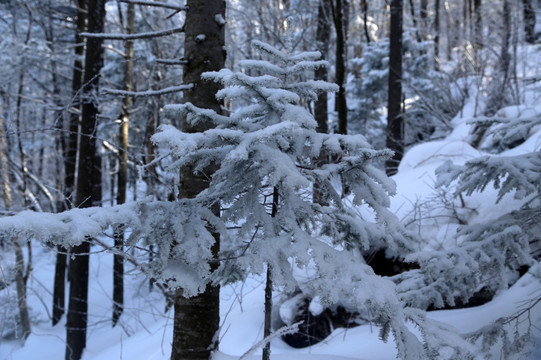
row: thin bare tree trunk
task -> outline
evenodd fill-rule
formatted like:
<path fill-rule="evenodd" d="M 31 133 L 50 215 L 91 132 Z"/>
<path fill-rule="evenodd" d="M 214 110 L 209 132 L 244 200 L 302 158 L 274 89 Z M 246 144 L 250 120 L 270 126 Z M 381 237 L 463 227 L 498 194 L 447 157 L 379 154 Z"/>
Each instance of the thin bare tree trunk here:
<path fill-rule="evenodd" d="M 439 55 L 440 33 L 440 0 L 435 0 L 435 7 L 434 12 L 435 10 L 434 27 L 434 43 L 435 57 L 439 59 Z"/>
<path fill-rule="evenodd" d="M 131 97 L 127 95 L 123 98 L 121 122 L 119 137 L 120 141 L 119 152 L 120 150 L 117 190 L 117 204 L 122 204 L 126 202 L 126 192 L 127 186 L 129 133 L 130 113 L 132 102 Z M 115 326 L 123 311 L 124 301 L 124 268 L 123 257 L 118 254 L 114 254 L 113 277 L 113 326 Z M 124 80 L 124 90 L 129 92 L 133 91 L 133 77 L 134 49 L 133 40 L 127 40 L 125 43 L 126 65 Z M 127 4 L 127 34 L 134 34 L 135 5 L 131 3 Z M 115 247 L 119 252 L 123 252 L 124 232 L 122 229 L 116 229 L 114 238 Z"/>
<path fill-rule="evenodd" d="M 264 306 L 264 338 L 268 338 L 271 334 L 272 330 L 271 326 L 272 314 L 272 308 L 273 304 L 272 297 L 273 284 L 272 277 L 272 267 L 267 263 L 266 283 L 264 293 L 265 291 Z M 274 187 L 273 191 L 273 195 L 271 215 L 273 218 L 277 215 L 279 197 L 278 188 Z M 271 350 L 271 343 L 269 340 L 265 345 L 263 349 L 262 356 L 262 360 L 270 360 Z"/>

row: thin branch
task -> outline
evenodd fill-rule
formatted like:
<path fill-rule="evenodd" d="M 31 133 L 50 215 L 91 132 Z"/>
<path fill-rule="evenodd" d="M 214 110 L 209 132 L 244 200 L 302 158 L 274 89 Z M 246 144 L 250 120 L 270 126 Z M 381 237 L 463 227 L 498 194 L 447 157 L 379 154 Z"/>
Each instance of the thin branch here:
<path fill-rule="evenodd" d="M 245 359 L 249 354 L 276 338 L 286 334 L 291 333 L 297 332 L 299 327 L 304 321 L 300 321 L 291 325 L 282 327 L 275 332 L 265 338 L 254 345 L 239 358 L 239 360 Z"/>
<path fill-rule="evenodd" d="M 158 63 L 168 65 L 185 65 L 189 62 L 187 60 L 183 59 L 156 59 L 155 61 Z"/>
<path fill-rule="evenodd" d="M 166 36 L 171 35 L 177 33 L 184 32 L 184 26 L 180 27 L 158 31 L 141 33 L 133 34 L 126 34 L 104 33 L 92 33 L 84 32 L 80 34 L 82 37 L 93 38 L 98 38 L 110 40 L 130 40 L 147 39 Z"/>
<path fill-rule="evenodd" d="M 115 248 L 110 246 L 105 243 L 94 237 L 93 236 L 92 242 L 96 243 L 101 246 L 104 250 L 117 255 L 122 256 L 125 260 L 129 262 L 137 268 L 141 270 L 144 274 L 150 277 L 148 273 L 146 273 L 144 267 L 140 264 L 131 256 L 126 252 L 122 252 Z M 165 298 L 169 300 L 173 300 L 173 295 L 160 283 L 156 282 L 155 284 L 165 297 Z"/>
<path fill-rule="evenodd" d="M 159 7 L 171 9 L 179 11 L 186 11 L 188 10 L 188 6 L 179 6 L 174 4 L 166 3 L 161 3 L 152 1 L 132 0 L 118 0 L 123 3 L 127 3 L 137 5 L 156 7 Z"/>
<path fill-rule="evenodd" d="M 123 96 L 141 97 L 154 96 L 158 96 L 171 93 L 184 91 L 192 89 L 194 86 L 194 84 L 187 84 L 185 85 L 175 86 L 162 89 L 158 90 L 150 90 L 138 92 L 121 90 L 112 89 L 106 88 L 102 90 L 107 94 Z"/>

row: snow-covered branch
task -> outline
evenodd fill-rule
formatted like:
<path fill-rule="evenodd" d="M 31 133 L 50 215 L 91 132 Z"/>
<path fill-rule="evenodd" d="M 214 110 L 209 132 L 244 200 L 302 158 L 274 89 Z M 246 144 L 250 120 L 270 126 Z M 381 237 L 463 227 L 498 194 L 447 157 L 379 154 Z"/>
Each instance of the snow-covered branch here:
<path fill-rule="evenodd" d="M 146 32 L 134 34 L 102 33 L 92 33 L 84 32 L 80 34 L 82 37 L 93 38 L 98 38 L 110 40 L 131 40 L 146 39 L 166 36 L 171 35 L 177 33 L 184 32 L 184 26 L 174 28 L 165 30 L 150 32 Z"/>
<path fill-rule="evenodd" d="M 175 4 L 168 3 L 164 3 L 152 1 L 132 0 L 120 0 L 120 2 L 137 5 L 156 7 L 160 7 L 164 8 L 171 9 L 178 11 L 184 11 L 188 10 L 188 6 L 179 6 Z"/>
<path fill-rule="evenodd" d="M 138 92 L 112 89 L 107 88 L 103 90 L 105 93 L 109 94 L 122 96 L 141 97 L 154 96 L 158 96 L 171 93 L 184 91 L 192 89 L 195 86 L 192 84 L 186 84 L 182 85 L 164 88 L 159 90 L 150 90 Z"/>

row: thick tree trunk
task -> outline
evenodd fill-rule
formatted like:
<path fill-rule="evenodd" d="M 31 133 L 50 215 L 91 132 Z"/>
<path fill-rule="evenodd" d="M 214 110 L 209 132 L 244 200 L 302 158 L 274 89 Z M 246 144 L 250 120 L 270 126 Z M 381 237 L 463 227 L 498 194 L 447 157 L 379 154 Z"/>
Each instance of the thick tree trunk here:
<path fill-rule="evenodd" d="M 402 0 L 391 0 L 390 38 L 389 73 L 388 94 L 388 106 L 387 135 L 386 146 L 395 152 L 394 156 L 390 159 L 386 161 L 386 171 L 387 175 L 392 175 L 396 174 L 401 158 L 402 159 L 404 147 L 403 141 L 404 134 L 402 112 L 401 106 L 402 100 L 402 37 L 403 5 Z"/>
<path fill-rule="evenodd" d="M 102 46 L 103 40 L 98 38 L 88 38 L 86 48 L 84 82 L 81 130 L 78 159 L 79 158 L 76 205 L 81 208 L 100 205 L 101 199 L 101 161 L 96 150 L 96 140 L 98 124 L 98 105 L 94 100 L 98 90 L 99 72 L 103 65 L 103 51 Z M 80 239 L 84 242 L 72 248 L 72 259 L 69 266 L 70 278 L 70 287 L 68 317 L 67 316 L 66 360 L 79 360 L 86 345 L 88 284 L 89 244 L 90 239 Z M 90 0 L 88 4 L 88 32 L 103 32 L 103 25 L 105 17 L 105 0 Z"/>
<path fill-rule="evenodd" d="M 195 0 L 187 0 L 189 10 L 186 15 L 185 30 L 185 57 L 189 63 L 185 66 L 184 82 L 195 84 L 193 90 L 184 92 L 184 101 L 200 107 L 209 108 L 221 113 L 221 104 L 216 100 L 215 95 L 220 88 L 219 84 L 201 81 L 201 73 L 208 71 L 216 71 L 224 67 L 226 54 L 224 48 L 225 29 L 220 17 L 225 18 L 226 1 L 222 0 L 210 0 L 203 2 Z M 219 296 L 220 290 L 219 286 L 208 285 L 206 289 L 202 294 L 189 298 L 184 297 L 181 289 L 177 293 L 174 306 L 174 329 L 171 359 L 176 360 L 199 359 L 197 360 L 209 359 L 213 351 L 217 349 L 219 322 Z M 194 173 L 190 167 L 181 168 L 180 190 L 179 195 L 184 198 L 192 198 L 208 186 L 208 176 L 212 175 L 213 165 L 203 173 Z M 195 125 L 189 123 L 184 119 L 182 125 L 182 130 L 189 133 L 200 132 L 210 128 L 211 124 L 199 123 Z M 216 242 L 212 249 L 216 257 L 219 250 L 219 239 L 216 235 Z M 213 210 L 217 215 L 220 209 L 216 206 Z"/>

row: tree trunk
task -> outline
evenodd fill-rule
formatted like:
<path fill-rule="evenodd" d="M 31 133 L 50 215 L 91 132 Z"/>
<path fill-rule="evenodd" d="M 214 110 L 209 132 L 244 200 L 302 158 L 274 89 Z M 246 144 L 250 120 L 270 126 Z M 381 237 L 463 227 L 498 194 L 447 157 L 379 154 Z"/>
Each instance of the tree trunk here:
<path fill-rule="evenodd" d="M 434 53 L 437 60 L 439 58 L 439 54 L 440 32 L 440 0 L 435 0 L 435 7 L 434 12 L 435 10 L 434 27 Z"/>
<path fill-rule="evenodd" d="M 328 60 L 328 54 L 330 38 L 330 28 L 329 24 L 330 14 L 329 2 L 326 0 L 320 0 L 318 8 L 318 19 L 316 35 L 316 43 L 317 49 L 321 54 L 322 59 Z M 315 103 L 315 118 L 317 122 L 317 132 L 324 133 L 328 133 L 328 123 L 327 125 L 328 117 L 328 97 L 326 92 L 322 92 L 318 97 Z M 315 70 L 315 80 L 319 80 L 328 81 L 328 72 L 326 67 L 320 67 Z"/>
<path fill-rule="evenodd" d="M 368 27 L 368 1 L 366 0 L 361 0 L 361 6 L 363 14 L 363 27 L 366 43 L 370 43 L 372 41 L 371 40 Z"/>
<path fill-rule="evenodd" d="M 320 0 L 318 8 L 318 19 L 316 37 L 317 50 L 322 54 L 322 59 L 328 60 L 328 54 L 330 38 L 330 27 L 329 23 L 331 11 L 328 0 Z M 328 96 L 326 92 L 322 92 L 318 97 L 314 105 L 315 114 L 314 114 L 318 125 L 316 131 L 322 133 L 328 133 Z M 320 184 L 316 181 L 313 186 L 313 196 L 314 202 L 325 205 L 324 194 L 321 193 Z M 328 73 L 326 67 L 319 67 L 314 74 L 315 80 L 319 80 L 328 81 Z M 321 163 L 327 160 L 325 154 L 321 154 L 318 160 Z"/>
<path fill-rule="evenodd" d="M 524 25 L 525 35 L 525 41 L 531 44 L 534 44 L 536 39 L 535 36 L 535 30 L 536 18 L 535 11 L 532 5 L 532 0 L 522 0 L 523 8 Z"/>
<path fill-rule="evenodd" d="M 271 326 L 272 314 L 272 308 L 273 304 L 272 297 L 273 284 L 272 277 L 272 268 L 270 264 L 267 264 L 267 269 L 265 290 L 264 307 L 264 333 L 263 335 L 264 339 L 270 337 L 272 330 Z M 273 218 L 277 215 L 279 197 L 278 188 L 274 187 L 273 191 L 273 195 L 271 215 Z M 271 343 L 269 340 L 265 345 L 263 349 L 262 356 L 262 360 L 270 360 L 271 348 Z"/>
<path fill-rule="evenodd" d="M 339 87 L 339 89 L 335 96 L 335 109 L 338 115 L 338 134 L 347 134 L 347 105 L 345 89 L 346 67 L 346 51 L 347 25 L 347 20 L 344 15 L 348 2 L 344 0 L 335 0 L 333 4 L 331 4 L 331 10 L 336 33 L 336 64 L 335 62 L 336 83 Z M 328 0 L 332 2 L 334 0 Z"/>
<path fill-rule="evenodd" d="M 84 72 L 84 82 L 81 129 L 78 158 L 79 158 L 76 205 L 81 208 L 99 205 L 101 201 L 101 161 L 96 150 L 96 140 L 98 124 L 98 104 L 93 101 L 98 90 L 99 72 L 103 65 L 103 51 L 102 46 L 103 40 L 99 38 L 88 38 L 87 41 Z M 72 258 L 69 268 L 71 282 L 70 287 L 68 316 L 65 360 L 79 360 L 86 345 L 88 283 L 89 243 L 90 239 L 80 239 L 84 242 L 72 248 Z M 103 25 L 105 17 L 105 0 L 89 0 L 88 5 L 88 32 L 103 32 Z"/>
<path fill-rule="evenodd" d="M 117 190 L 117 204 L 122 204 L 126 202 L 126 191 L 127 185 L 129 132 L 130 114 L 132 100 L 130 96 L 125 96 L 123 99 L 121 121 L 119 137 L 120 141 L 119 152 L 120 150 Z M 123 311 L 124 297 L 124 267 L 122 255 L 114 254 L 113 285 L 113 325 L 114 327 Z M 129 92 L 133 91 L 133 78 L 134 48 L 133 41 L 129 40 L 125 42 L 126 66 L 124 80 L 124 90 Z M 134 34 L 135 5 L 131 3 L 127 3 L 127 34 Z M 121 228 L 115 231 L 115 247 L 119 252 L 123 252 L 124 232 Z"/>
<path fill-rule="evenodd" d="M 62 154 L 62 158 L 63 164 L 58 167 L 63 166 L 64 174 L 63 180 L 59 178 L 59 192 L 63 198 L 58 201 L 57 210 L 60 212 L 71 208 L 71 197 L 74 190 L 76 156 L 77 146 L 77 134 L 79 122 L 79 115 L 74 111 L 70 112 L 70 117 L 68 135 L 64 134 L 63 113 L 59 111 L 55 117 L 57 120 L 57 127 L 60 131 L 57 135 L 57 152 Z M 67 249 L 61 245 L 56 245 L 56 257 L 53 294 L 52 325 L 56 325 L 65 313 L 65 286 L 67 263 Z M 75 37 L 75 58 L 73 71 L 72 90 L 73 103 L 79 103 L 77 93 L 80 88 L 82 80 L 82 66 L 80 58 L 84 55 L 84 46 L 76 46 L 83 41 L 78 34 L 84 31 L 85 27 L 84 15 L 85 0 L 80 0 L 77 12 L 77 27 Z M 61 109 L 62 105 L 60 99 L 60 86 L 56 72 L 56 63 L 53 56 L 51 60 L 53 71 L 53 79 L 55 99 L 58 108 Z M 53 44 L 54 32 L 53 21 L 51 17 L 49 35 L 52 49 Z M 59 171 L 59 176 L 63 172 Z"/>
<path fill-rule="evenodd" d="M 395 152 L 394 156 L 386 161 L 386 172 L 388 176 L 396 174 L 401 159 L 403 155 L 404 146 L 403 142 L 404 138 L 403 121 L 401 108 L 402 98 L 402 35 L 403 5 L 402 0 L 391 0 L 390 39 L 389 72 L 388 95 L 388 106 L 387 135 L 386 146 Z"/>
<path fill-rule="evenodd" d="M 24 270 L 24 259 L 22 250 L 17 238 L 13 238 L 12 243 L 14 247 L 16 257 L 15 272 L 15 279 L 17 292 L 17 296 L 19 311 L 21 326 L 22 334 L 22 338 L 25 339 L 30 335 L 31 328 L 27 304 L 27 291 Z"/>
<path fill-rule="evenodd" d="M 482 4 L 482 0 L 473 0 L 473 14 L 474 19 L 473 24 L 474 28 L 473 30 L 474 44 L 474 48 L 477 52 L 482 46 L 483 40 L 482 31 L 483 33 L 482 22 L 482 10 L 481 8 Z"/>
<path fill-rule="evenodd" d="M 217 17 L 225 17 L 226 2 L 222 0 L 210 0 L 203 2 L 195 0 L 187 0 L 189 10 L 186 15 L 185 30 L 185 56 L 188 62 L 185 67 L 184 82 L 195 84 L 193 89 L 184 93 L 184 101 L 200 107 L 209 108 L 221 113 L 221 104 L 216 100 L 215 95 L 220 88 L 219 84 L 201 81 L 201 73 L 208 71 L 217 71 L 224 67 L 226 54 L 224 48 L 225 29 L 223 23 Z M 174 327 L 171 360 L 201 359 L 209 359 L 213 351 L 217 349 L 219 322 L 219 298 L 220 288 L 209 284 L 203 293 L 190 298 L 183 297 L 181 288 L 176 294 L 174 308 Z M 204 174 L 200 172 L 195 174 L 189 166 L 181 169 L 180 189 L 179 196 L 185 198 L 192 198 L 208 186 L 208 176 L 212 175 L 213 165 Z M 201 132 L 211 127 L 211 124 L 201 123 L 193 125 L 184 119 L 182 123 L 182 131 L 190 133 Z M 219 249 L 219 239 L 216 235 L 216 242 L 212 249 L 213 253 L 217 256 Z M 219 206 L 212 209 L 215 213 L 219 214 Z M 202 39 L 201 34 L 206 35 Z"/>

